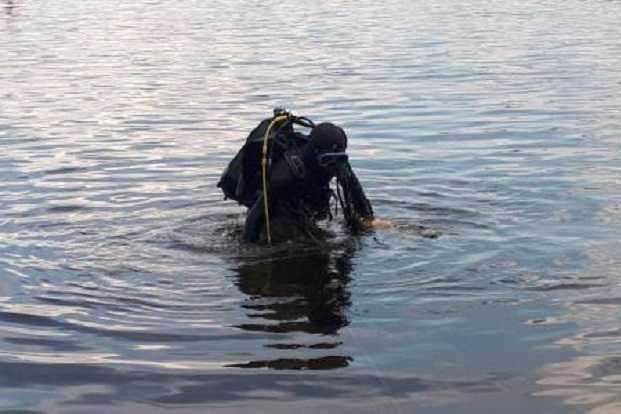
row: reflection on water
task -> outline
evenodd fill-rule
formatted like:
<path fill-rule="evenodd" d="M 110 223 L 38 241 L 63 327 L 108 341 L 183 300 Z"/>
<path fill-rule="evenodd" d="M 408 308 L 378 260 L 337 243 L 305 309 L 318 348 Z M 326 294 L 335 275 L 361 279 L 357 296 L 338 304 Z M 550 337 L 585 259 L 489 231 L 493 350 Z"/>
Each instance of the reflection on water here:
<path fill-rule="evenodd" d="M 241 305 L 251 322 L 238 325 L 241 329 L 256 332 L 288 333 L 299 332 L 314 334 L 314 343 L 292 343 L 287 340 L 267 344 L 266 347 L 282 350 L 295 350 L 301 348 L 311 350 L 329 350 L 330 354 L 308 359 L 282 358 L 274 360 L 264 360 L 232 365 L 238 367 L 254 368 L 265 367 L 277 369 L 326 369 L 346 367 L 352 359 L 350 356 L 334 355 L 341 343 L 337 335 L 340 329 L 349 324 L 347 312 L 351 302 L 351 293 L 348 287 L 352 268 L 351 259 L 354 252 L 354 244 L 350 243 L 341 250 L 323 251 L 315 254 L 282 258 L 263 262 L 244 264 L 235 269 L 238 277 L 236 285 L 249 298 Z"/>
<path fill-rule="evenodd" d="M 8 16 L 13 14 L 14 4 L 13 0 L 6 0 L 5 10 Z"/>
<path fill-rule="evenodd" d="M 618 316 L 621 306 L 621 299 L 617 290 L 606 288 L 593 291 L 567 306 L 562 316 L 541 322 L 552 324 L 569 322 L 578 325 L 575 334 L 558 340 L 556 346 L 575 349 L 578 354 L 572 359 L 550 364 L 543 367 L 538 383 L 541 389 L 536 394 L 540 396 L 560 398 L 569 406 L 579 407 L 584 412 L 595 414 L 613 414 L 621 412 L 621 395 L 619 388 L 621 381 L 621 321 Z M 612 240 L 589 252 L 592 260 L 592 264 L 586 277 L 598 280 L 605 279 L 617 281 L 619 268 L 621 262 L 618 256 L 619 244 L 617 240 Z M 619 220 L 618 215 L 607 215 L 610 222 Z"/>
<path fill-rule="evenodd" d="M 582 356 L 568 362 L 547 365 L 542 373 L 543 379 L 537 382 L 543 390 L 535 394 L 539 396 L 561 398 L 568 406 L 577 406 L 592 414 L 612 414 L 621 412 L 621 401 L 619 393 L 619 386 L 621 378 L 621 354 L 603 356 Z"/>

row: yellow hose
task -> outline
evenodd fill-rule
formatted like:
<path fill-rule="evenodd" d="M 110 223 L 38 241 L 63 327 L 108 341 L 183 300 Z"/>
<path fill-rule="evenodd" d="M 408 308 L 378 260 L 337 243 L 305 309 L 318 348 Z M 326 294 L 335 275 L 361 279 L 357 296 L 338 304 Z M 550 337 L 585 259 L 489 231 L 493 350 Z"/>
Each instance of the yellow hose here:
<path fill-rule="evenodd" d="M 273 118 L 268 127 L 264 138 L 262 150 L 262 159 L 261 163 L 262 171 L 262 181 L 263 193 L 264 209 L 266 229 L 267 238 L 268 244 L 271 244 L 271 232 L 269 210 L 268 190 L 267 179 L 267 159 L 268 141 L 271 137 L 271 131 L 274 125 L 279 122 L 288 120 L 289 116 L 287 115 L 281 115 Z"/>

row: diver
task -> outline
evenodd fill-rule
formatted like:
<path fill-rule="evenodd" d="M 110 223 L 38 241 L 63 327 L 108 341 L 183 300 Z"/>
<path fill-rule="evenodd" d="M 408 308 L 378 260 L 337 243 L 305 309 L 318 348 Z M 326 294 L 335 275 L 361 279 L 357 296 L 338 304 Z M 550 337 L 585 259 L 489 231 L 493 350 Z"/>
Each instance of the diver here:
<path fill-rule="evenodd" d="M 331 123 L 321 123 L 316 125 L 308 118 L 296 116 L 282 109 L 275 109 L 273 117 L 264 120 L 250 132 L 244 145 L 224 171 L 217 185 L 223 190 L 225 196 L 248 208 L 244 229 L 244 239 L 249 242 L 275 242 L 303 238 L 316 239 L 322 233 L 316 225 L 319 220 L 331 219 L 340 206 L 348 229 L 355 234 L 373 226 L 374 218 L 373 209 L 348 161 L 347 146 L 347 137 L 343 129 Z M 310 129 L 310 134 L 300 133 L 299 128 Z M 330 183 L 336 177 L 335 189 L 331 188 Z"/>

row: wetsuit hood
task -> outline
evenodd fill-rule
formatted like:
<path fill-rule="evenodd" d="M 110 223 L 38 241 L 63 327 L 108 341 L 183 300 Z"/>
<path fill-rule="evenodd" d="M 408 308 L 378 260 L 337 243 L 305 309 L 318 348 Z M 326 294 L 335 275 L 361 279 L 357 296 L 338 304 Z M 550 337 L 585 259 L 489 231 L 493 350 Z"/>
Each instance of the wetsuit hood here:
<path fill-rule="evenodd" d="M 315 149 L 318 154 L 325 153 L 329 153 L 344 152 L 347 147 L 347 137 L 343 129 L 331 123 L 320 123 L 313 128 L 310 134 L 310 145 Z"/>
<path fill-rule="evenodd" d="M 345 151 L 347 147 L 347 137 L 343 129 L 331 123 L 320 123 L 313 128 L 309 136 L 309 142 L 304 151 L 303 159 L 305 164 L 314 177 L 321 182 L 327 182 L 336 175 L 337 171 L 336 166 L 329 166 L 325 167 L 319 165 L 319 157 L 323 154 L 336 154 L 341 153 L 345 156 Z"/>

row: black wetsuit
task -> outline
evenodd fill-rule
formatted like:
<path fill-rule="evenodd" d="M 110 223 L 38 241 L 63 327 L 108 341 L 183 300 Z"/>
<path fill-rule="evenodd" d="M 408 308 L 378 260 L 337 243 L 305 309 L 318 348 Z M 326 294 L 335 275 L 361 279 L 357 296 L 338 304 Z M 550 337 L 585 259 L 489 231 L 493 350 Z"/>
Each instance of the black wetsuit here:
<path fill-rule="evenodd" d="M 298 133 L 291 128 L 280 129 L 274 140 L 272 153 L 274 161 L 269 173 L 268 192 L 271 238 L 275 242 L 303 237 L 314 237 L 317 231 L 316 221 L 331 218 L 330 200 L 336 198 L 340 203 L 348 228 L 358 231 L 361 219 L 373 219 L 372 207 L 351 167 L 347 161 L 324 168 L 317 163 L 317 156 L 324 151 L 326 142 L 332 144 L 329 137 L 313 138 L 313 133 L 309 136 Z M 264 199 L 261 185 L 260 156 L 258 150 L 270 119 L 263 121 L 249 136 L 245 145 L 228 167 L 218 184 L 223 190 L 228 198 L 232 198 L 249 208 L 245 222 L 244 237 L 248 242 L 266 241 Z M 330 189 L 330 181 L 337 177 L 337 192 Z M 341 146 L 343 152 L 346 146 L 346 138 L 340 127 L 345 142 Z"/>

